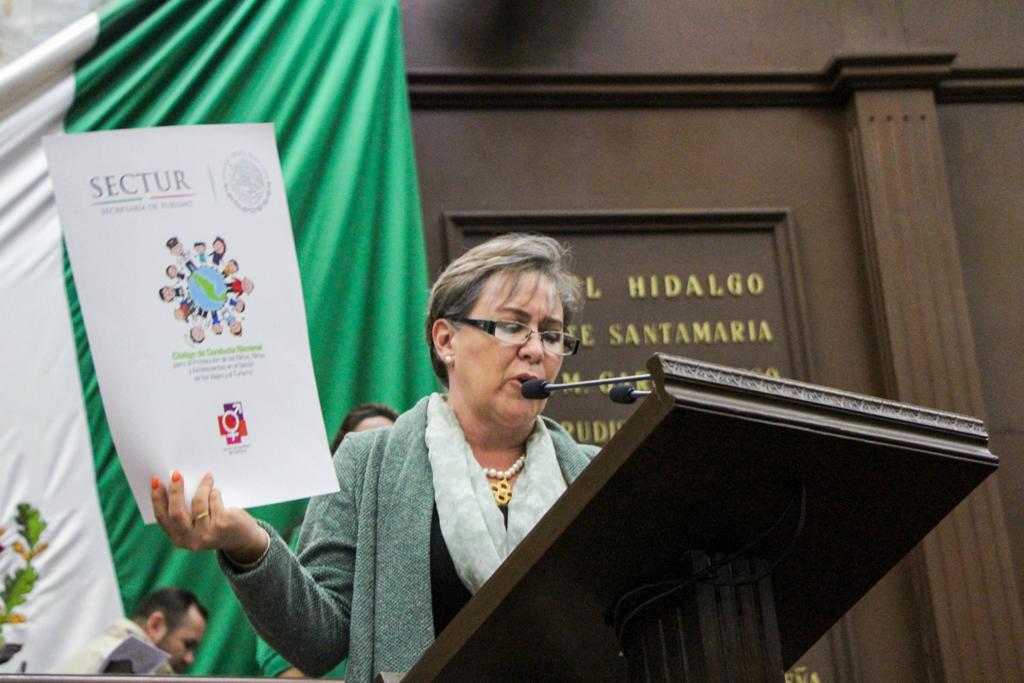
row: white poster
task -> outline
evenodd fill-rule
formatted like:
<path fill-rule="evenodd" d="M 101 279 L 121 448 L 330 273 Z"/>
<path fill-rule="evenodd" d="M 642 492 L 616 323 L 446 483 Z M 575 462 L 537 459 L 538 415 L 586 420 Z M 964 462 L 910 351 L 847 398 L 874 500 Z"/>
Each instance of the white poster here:
<path fill-rule="evenodd" d="M 184 476 L 189 500 L 203 474 L 211 472 L 227 506 L 249 507 L 337 491 L 314 379 L 297 261 L 272 124 L 244 124 L 138 129 L 47 137 L 44 144 L 58 209 L 106 414 L 120 460 L 145 521 L 154 522 L 149 485 L 154 473 L 165 482 L 175 468 Z"/>

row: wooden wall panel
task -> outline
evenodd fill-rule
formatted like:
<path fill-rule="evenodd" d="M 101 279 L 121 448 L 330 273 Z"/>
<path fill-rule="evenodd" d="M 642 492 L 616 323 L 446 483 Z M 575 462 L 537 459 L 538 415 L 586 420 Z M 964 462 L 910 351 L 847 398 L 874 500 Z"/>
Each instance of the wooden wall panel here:
<path fill-rule="evenodd" d="M 413 66 L 432 70 L 499 69 L 553 71 L 579 73 L 669 73 L 707 71 L 819 68 L 832 57 L 837 39 L 842 33 L 842 17 L 835 6 L 815 0 L 799 0 L 782 3 L 747 3 L 652 0 L 625 2 L 618 0 L 586 0 L 570 2 L 563 0 L 479 0 L 439 3 L 434 0 L 402 0 L 407 49 Z M 720 40 L 722 32 L 706 30 L 711 26 L 721 27 L 744 49 L 733 49 L 733 42 Z"/>
<path fill-rule="evenodd" d="M 888 394 L 898 400 L 978 415 L 984 411 L 951 208 L 933 93 L 922 90 L 855 92 L 850 107 L 851 151 L 858 181 L 862 225 Z M 928 628 L 923 632 L 932 680 L 1018 680 L 1024 670 L 1024 630 L 1017 588 L 1010 567 L 1009 550 L 998 485 L 990 479 L 924 541 L 911 558 L 919 608 Z"/>
<path fill-rule="evenodd" d="M 964 67 L 1020 67 L 1024 62 L 1024 12 L 1019 1 L 969 2 L 922 0 L 788 0 L 784 2 L 708 2 L 701 0 L 467 0 L 458 1 L 402 0 L 402 12 L 411 71 L 514 71 L 571 73 L 634 73 L 657 74 L 745 72 L 775 73 L 819 70 L 837 54 L 941 49 L 962 54 Z"/>
<path fill-rule="evenodd" d="M 890 20 L 905 31 L 909 42 L 918 46 L 941 47 L 954 50 L 957 54 L 957 63 L 960 68 L 1000 69 L 1007 68 L 1019 71 L 1024 62 L 1024 43 L 1020 40 L 1024 32 L 1024 8 L 1019 1 L 979 2 L 937 2 L 933 0 L 903 0 L 897 4 L 898 12 Z M 864 8 L 875 3 L 871 0 L 858 0 Z"/>
<path fill-rule="evenodd" d="M 949 175 L 951 199 L 974 338 L 992 450 L 1002 458 L 999 483 L 1011 544 L 1018 586 L 1024 586 L 1024 543 L 1020 542 L 1024 525 L 1024 352 L 1024 218 L 1024 193 L 1020 192 L 1024 171 L 1024 107 L 1007 105 L 951 106 L 940 108 L 940 126 Z"/>

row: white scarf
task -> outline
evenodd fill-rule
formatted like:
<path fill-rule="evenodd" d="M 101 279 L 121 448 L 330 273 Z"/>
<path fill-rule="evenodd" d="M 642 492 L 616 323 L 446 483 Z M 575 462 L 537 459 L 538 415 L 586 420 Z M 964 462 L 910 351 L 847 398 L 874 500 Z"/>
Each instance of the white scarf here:
<path fill-rule="evenodd" d="M 425 437 L 441 531 L 457 572 L 464 585 L 474 594 L 542 517 L 567 487 L 556 458 L 553 442 L 542 420 L 538 418 L 526 445 L 526 459 L 509 504 L 507 529 L 484 472 L 474 457 L 454 413 L 441 395 L 434 393 L 429 398 Z"/>

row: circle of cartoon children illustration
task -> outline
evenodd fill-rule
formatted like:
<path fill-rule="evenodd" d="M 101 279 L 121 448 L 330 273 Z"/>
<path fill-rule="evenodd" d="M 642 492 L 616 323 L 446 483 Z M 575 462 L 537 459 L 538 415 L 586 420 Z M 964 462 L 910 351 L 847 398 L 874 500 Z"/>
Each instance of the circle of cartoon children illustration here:
<path fill-rule="evenodd" d="M 252 294 L 254 284 L 251 278 L 240 276 L 238 261 L 226 257 L 226 240 L 218 236 L 213 240 L 209 253 L 205 242 L 195 242 L 190 251 L 175 237 L 168 238 L 166 246 L 174 262 L 166 267 L 165 274 L 171 283 L 159 288 L 160 300 L 174 305 L 173 316 L 189 325 L 189 339 L 194 344 L 203 343 L 208 330 L 219 336 L 226 330 L 234 336 L 242 336 L 246 301 L 243 296 Z"/>

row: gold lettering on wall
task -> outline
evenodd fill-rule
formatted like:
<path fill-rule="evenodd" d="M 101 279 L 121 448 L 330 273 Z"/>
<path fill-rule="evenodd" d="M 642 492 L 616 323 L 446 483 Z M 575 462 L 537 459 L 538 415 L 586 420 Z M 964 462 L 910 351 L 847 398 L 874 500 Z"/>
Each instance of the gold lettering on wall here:
<path fill-rule="evenodd" d="M 593 276 L 586 276 L 584 279 L 584 290 L 585 298 L 589 300 L 596 300 L 601 298 L 602 294 L 601 290 L 596 285 Z"/>
<path fill-rule="evenodd" d="M 580 339 L 582 348 L 592 348 L 597 345 L 594 337 L 592 324 L 583 324 L 581 325 L 571 324 L 566 326 L 566 332 Z"/>
<path fill-rule="evenodd" d="M 593 335 L 593 326 L 590 324 L 583 324 L 580 328 L 580 333 L 581 345 L 586 348 L 593 348 L 596 344 Z"/>
<path fill-rule="evenodd" d="M 723 296 L 724 292 L 721 286 L 717 283 L 715 274 L 709 274 L 708 277 L 709 292 L 710 296 L 715 297 L 719 297 Z"/>
<path fill-rule="evenodd" d="M 647 323 L 611 323 L 608 328 L 608 342 L 610 346 L 662 346 L 704 344 L 771 344 L 774 340 L 774 334 L 767 319 L 755 320 L 747 320 L 690 321 Z"/>
<path fill-rule="evenodd" d="M 755 272 L 747 274 L 732 272 L 725 276 L 724 283 L 718 274 L 710 273 L 704 275 L 690 274 L 683 278 L 676 274 L 654 275 L 629 275 L 626 279 L 627 291 L 630 299 L 661 298 L 669 299 L 684 296 L 688 298 L 722 298 L 728 295 L 733 297 L 754 296 L 762 296 L 765 290 L 765 278 L 763 274 Z M 589 288 L 592 278 L 588 277 L 586 281 Z M 600 298 L 600 290 L 597 290 L 597 296 L 587 298 Z"/>
<path fill-rule="evenodd" d="M 645 279 L 641 276 L 629 276 L 627 279 L 628 284 L 629 296 L 631 299 L 640 298 L 644 298 L 646 295 Z"/>
<path fill-rule="evenodd" d="M 822 683 L 818 672 L 813 670 L 808 671 L 806 667 L 798 666 L 784 674 L 784 683 Z"/>
<path fill-rule="evenodd" d="M 575 440 L 581 443 L 588 443 L 600 445 L 604 444 L 615 434 L 622 425 L 625 420 L 564 420 L 559 423 Z"/>
<path fill-rule="evenodd" d="M 677 275 L 666 275 L 664 279 L 665 298 L 677 298 L 682 290 L 682 281 Z"/>
<path fill-rule="evenodd" d="M 567 371 L 563 370 L 561 373 L 561 377 L 558 382 L 567 384 L 572 383 L 577 383 L 583 381 L 581 372 L 577 371 Z M 562 390 L 567 393 L 577 395 L 587 393 L 586 387 L 578 387 Z"/>

